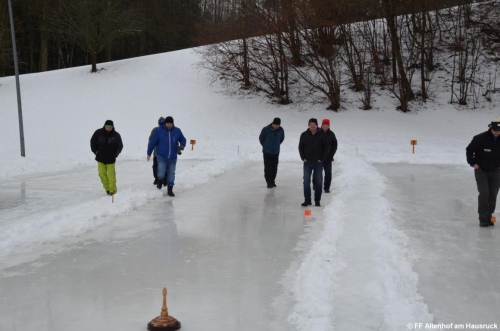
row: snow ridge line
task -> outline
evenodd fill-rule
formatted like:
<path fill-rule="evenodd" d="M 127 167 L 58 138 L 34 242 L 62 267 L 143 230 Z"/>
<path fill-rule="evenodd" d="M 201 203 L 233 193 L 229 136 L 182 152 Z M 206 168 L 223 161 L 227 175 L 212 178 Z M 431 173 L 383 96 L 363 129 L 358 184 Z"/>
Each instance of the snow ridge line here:
<path fill-rule="evenodd" d="M 411 322 L 431 322 L 433 318 L 418 291 L 418 276 L 412 269 L 413 256 L 407 246 L 408 238 L 404 233 L 396 229 L 392 220 L 393 214 L 387 199 L 382 195 L 386 187 L 385 178 L 377 172 L 375 168 L 360 158 L 340 156 L 335 164 L 340 167 L 340 173 L 334 179 L 332 186 L 335 192 L 331 203 L 324 209 L 325 225 L 319 237 L 305 256 L 293 280 L 292 294 L 294 305 L 287 319 L 297 330 L 307 330 L 324 331 L 374 328 L 381 327 L 385 330 L 402 330 Z M 363 247 L 353 247 L 354 238 L 360 239 L 364 242 L 356 244 Z M 360 304 L 376 312 L 365 313 Z"/>
<path fill-rule="evenodd" d="M 146 204 L 151 201 L 165 197 L 164 193 L 152 188 L 148 185 L 148 189 L 125 189 L 120 191 L 118 199 L 111 205 L 109 197 L 103 197 L 96 200 L 63 208 L 53 212 L 31 215 L 22 220 L 17 220 L 13 223 L 4 225 L 0 234 L 0 261 L 9 261 L 8 257 L 14 254 L 20 254 L 37 251 L 41 254 L 46 253 L 45 248 L 64 239 L 77 237 L 107 223 L 120 222 L 119 216 L 129 213 L 138 207 Z M 181 184 L 176 185 L 176 192 L 181 192 L 190 188 L 204 184 L 216 177 L 251 160 L 246 156 L 235 156 L 223 159 L 211 161 L 178 172 L 176 176 Z M 10 266 L 2 263 L 0 269 Z"/>
<path fill-rule="evenodd" d="M 384 184 L 378 188 L 378 197 L 374 202 L 379 207 L 379 213 L 372 219 L 372 223 L 369 227 L 370 234 L 379 247 L 379 251 L 381 255 L 380 264 L 382 285 L 384 289 L 383 295 L 385 325 L 391 326 L 393 330 L 402 330 L 407 328 L 408 323 L 415 321 L 421 323 L 431 323 L 434 319 L 418 290 L 418 275 L 413 269 L 413 263 L 416 259 L 415 255 L 408 247 L 409 239 L 405 233 L 396 229 L 393 219 L 393 212 L 387 199 L 382 195 L 386 187 L 386 178 L 377 171 L 373 166 L 366 164 L 370 169 L 372 179 Z"/>

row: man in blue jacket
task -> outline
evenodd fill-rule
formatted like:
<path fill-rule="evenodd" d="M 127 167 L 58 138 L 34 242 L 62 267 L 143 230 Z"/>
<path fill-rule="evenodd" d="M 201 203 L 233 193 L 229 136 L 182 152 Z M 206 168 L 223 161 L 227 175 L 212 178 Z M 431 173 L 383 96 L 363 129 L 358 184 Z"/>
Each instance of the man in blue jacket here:
<path fill-rule="evenodd" d="M 275 181 L 277 173 L 279 159 L 280 147 L 285 138 L 284 130 L 281 126 L 281 122 L 280 118 L 274 118 L 273 122 L 267 126 L 263 128 L 259 137 L 259 141 L 263 148 L 264 170 L 264 176 L 267 183 L 267 188 L 271 188 L 276 187 Z"/>
<path fill-rule="evenodd" d="M 183 150 L 186 144 L 186 140 L 180 129 L 174 126 L 174 121 L 172 117 L 168 116 L 160 127 L 156 129 L 150 139 L 147 152 L 147 160 L 149 161 L 152 153 L 156 146 L 157 153 L 158 165 L 157 175 L 158 181 L 157 188 L 161 190 L 165 173 L 168 173 L 167 178 L 168 195 L 174 197 L 173 189 L 175 178 L 175 174 L 177 159 L 177 153 L 181 154 L 180 150 Z"/>

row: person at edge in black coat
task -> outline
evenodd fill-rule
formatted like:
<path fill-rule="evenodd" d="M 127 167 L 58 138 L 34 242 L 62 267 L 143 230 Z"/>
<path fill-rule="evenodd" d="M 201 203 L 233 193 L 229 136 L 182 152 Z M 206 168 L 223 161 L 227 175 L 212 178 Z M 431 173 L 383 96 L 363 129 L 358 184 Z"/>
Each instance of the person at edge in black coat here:
<path fill-rule="evenodd" d="M 474 168 L 474 172 L 478 191 L 479 191 L 478 202 L 479 226 L 483 227 L 487 227 L 495 225 L 491 219 L 496 207 L 496 200 L 500 185 L 500 118 L 495 118 L 489 125 L 489 130 L 474 136 L 471 142 L 466 149 L 467 163 Z"/>

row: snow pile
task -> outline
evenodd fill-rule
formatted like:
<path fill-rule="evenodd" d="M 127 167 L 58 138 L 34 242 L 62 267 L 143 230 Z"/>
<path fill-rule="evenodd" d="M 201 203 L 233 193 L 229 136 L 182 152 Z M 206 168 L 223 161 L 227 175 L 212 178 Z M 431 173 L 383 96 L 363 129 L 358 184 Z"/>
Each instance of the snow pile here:
<path fill-rule="evenodd" d="M 387 199 L 382 196 L 385 189 L 384 178 L 374 168 L 361 158 L 343 157 L 337 164 L 341 168 L 332 185 L 336 189 L 332 201 L 324 210 L 326 221 L 324 229 L 303 260 L 290 287 L 295 304 L 288 320 L 298 330 L 313 330 L 317 331 L 365 329 L 376 328 L 386 330 L 403 330 L 409 321 L 432 322 L 432 317 L 418 292 L 418 276 L 412 269 L 411 263 L 413 259 L 406 247 L 408 238 L 394 227 L 391 210 Z"/>

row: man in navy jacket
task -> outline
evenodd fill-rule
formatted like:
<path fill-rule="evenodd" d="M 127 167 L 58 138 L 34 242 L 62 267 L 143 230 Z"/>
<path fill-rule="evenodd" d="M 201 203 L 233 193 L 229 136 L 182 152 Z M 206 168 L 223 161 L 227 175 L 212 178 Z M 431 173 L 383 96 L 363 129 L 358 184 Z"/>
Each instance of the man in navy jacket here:
<path fill-rule="evenodd" d="M 280 118 L 274 118 L 273 122 L 267 126 L 263 128 L 259 137 L 259 141 L 263 148 L 264 170 L 264 176 L 267 183 L 267 188 L 271 188 L 276 187 L 275 182 L 279 160 L 280 146 L 286 137 L 283 129 L 281 126 L 281 122 Z"/>
<path fill-rule="evenodd" d="M 156 129 L 150 139 L 147 152 L 147 160 L 149 161 L 152 153 L 156 146 L 157 153 L 158 165 L 157 175 L 158 181 L 157 188 L 161 189 L 166 172 L 167 176 L 168 195 L 174 197 L 173 189 L 175 178 L 175 174 L 177 159 L 177 155 L 186 145 L 186 140 L 180 129 L 174 126 L 174 121 L 172 117 L 168 116 L 163 124 L 165 124 Z"/>

